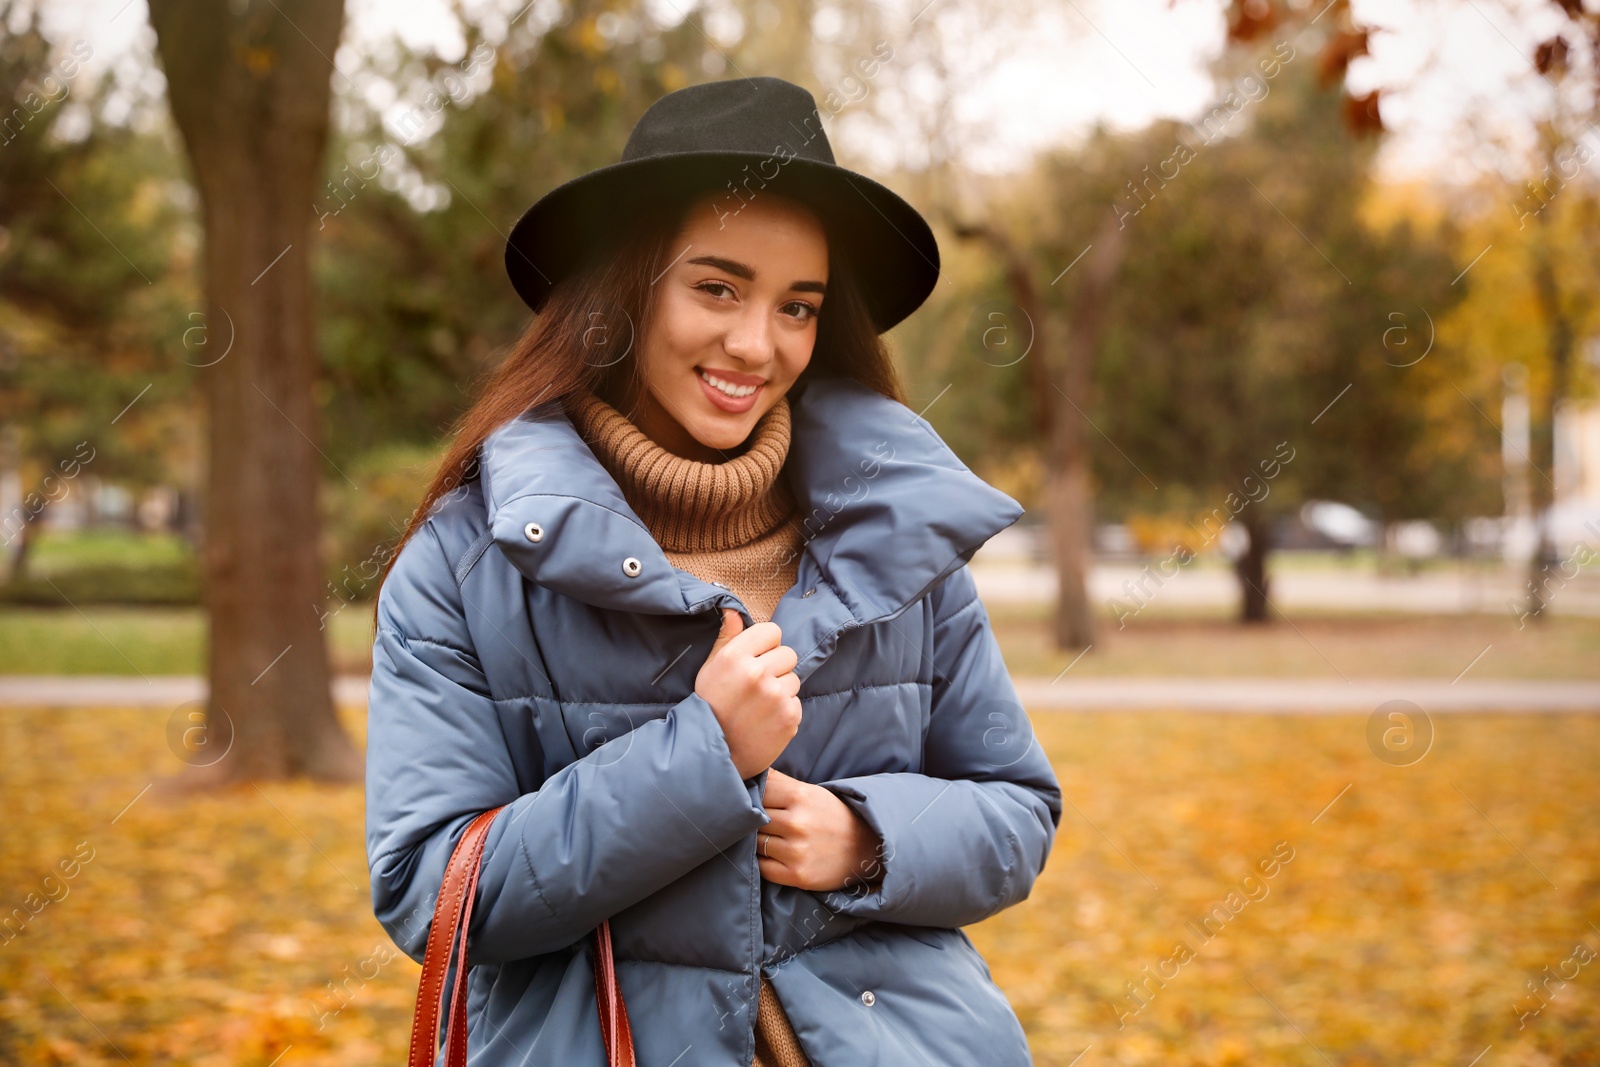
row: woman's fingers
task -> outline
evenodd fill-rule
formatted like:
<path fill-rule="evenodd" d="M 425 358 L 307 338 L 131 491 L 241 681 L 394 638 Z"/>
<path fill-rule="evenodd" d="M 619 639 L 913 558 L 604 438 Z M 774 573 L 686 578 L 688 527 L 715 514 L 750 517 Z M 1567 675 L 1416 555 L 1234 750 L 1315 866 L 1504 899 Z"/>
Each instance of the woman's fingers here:
<path fill-rule="evenodd" d="M 799 874 L 793 865 L 799 862 L 798 847 L 782 835 L 767 834 L 764 830 L 760 832 L 757 852 L 759 875 L 768 881 L 800 888 Z"/>
<path fill-rule="evenodd" d="M 792 647 L 780 644 L 760 654 L 756 658 L 764 671 L 776 677 L 793 672 L 798 662 L 798 655 Z"/>
<path fill-rule="evenodd" d="M 744 631 L 743 620 L 736 609 L 728 608 L 723 610 L 722 626 L 707 657 L 713 657 L 734 638 Z"/>
<path fill-rule="evenodd" d="M 786 838 L 781 835 L 769 833 L 764 830 L 758 833 L 758 847 L 757 854 L 759 859 L 774 861 L 786 864 L 794 858 L 794 845 Z"/>
<path fill-rule="evenodd" d="M 775 624 L 768 621 L 758 623 L 739 632 L 730 639 L 725 647 L 732 647 L 740 654 L 754 656 L 758 658 L 770 651 L 780 647 L 782 637 L 781 629 Z"/>
<path fill-rule="evenodd" d="M 762 800 L 763 805 L 773 820 L 760 831 L 766 833 L 782 833 L 784 828 L 778 823 L 781 817 L 778 813 L 789 805 L 794 794 L 793 779 L 785 775 L 773 768 L 769 768 L 767 781 Z"/>
<path fill-rule="evenodd" d="M 785 864 L 773 859 L 762 859 L 758 857 L 758 869 L 760 877 L 764 880 L 778 884 L 801 888 L 797 874 Z"/>

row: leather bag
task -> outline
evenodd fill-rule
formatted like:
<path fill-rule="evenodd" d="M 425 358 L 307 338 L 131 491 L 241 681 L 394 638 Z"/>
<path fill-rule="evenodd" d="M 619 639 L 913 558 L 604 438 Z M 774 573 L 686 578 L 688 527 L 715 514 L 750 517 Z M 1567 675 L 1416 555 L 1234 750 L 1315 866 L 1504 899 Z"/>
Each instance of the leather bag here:
<path fill-rule="evenodd" d="M 434 1067 L 438 1053 L 439 1017 L 444 986 L 452 954 L 459 961 L 451 991 L 444 1048 L 444 1067 L 465 1067 L 467 1036 L 466 1008 L 467 940 L 482 855 L 489 828 L 503 806 L 483 812 L 470 823 L 454 849 L 443 878 L 427 940 L 411 1036 L 409 1067 Z M 614 966 L 609 920 L 595 929 L 594 971 L 599 1022 L 609 1067 L 636 1067 L 630 1024 Z"/>

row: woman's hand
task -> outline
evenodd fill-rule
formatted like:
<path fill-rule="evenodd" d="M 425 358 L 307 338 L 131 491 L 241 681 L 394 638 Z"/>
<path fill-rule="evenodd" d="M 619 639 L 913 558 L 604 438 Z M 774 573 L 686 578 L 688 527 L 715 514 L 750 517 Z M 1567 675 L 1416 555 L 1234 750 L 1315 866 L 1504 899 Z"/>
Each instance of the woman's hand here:
<path fill-rule="evenodd" d="M 695 690 L 711 707 L 722 728 L 733 761 L 742 779 L 753 778 L 769 767 L 796 734 L 801 721 L 800 678 L 793 672 L 799 658 L 793 649 L 781 643 L 781 629 L 769 620 L 745 629 L 739 611 L 725 607 L 721 630 L 696 679 Z"/>
<path fill-rule="evenodd" d="M 762 879 L 811 891 L 848 889 L 863 885 L 874 889 L 883 877 L 882 841 L 868 823 L 831 790 L 796 779 L 770 768 L 762 801 L 771 820 L 758 834 L 758 865 Z"/>

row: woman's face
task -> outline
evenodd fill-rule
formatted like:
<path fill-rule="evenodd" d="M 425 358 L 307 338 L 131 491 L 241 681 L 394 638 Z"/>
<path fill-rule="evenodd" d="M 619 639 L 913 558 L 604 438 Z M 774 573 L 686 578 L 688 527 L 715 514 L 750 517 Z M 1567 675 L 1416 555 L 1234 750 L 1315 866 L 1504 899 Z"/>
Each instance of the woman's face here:
<path fill-rule="evenodd" d="M 675 257 L 654 284 L 658 287 L 651 319 L 642 332 L 639 353 L 646 390 L 634 418 L 650 439 L 678 456 L 708 462 L 722 462 L 748 438 L 757 421 L 786 393 L 811 360 L 828 274 L 827 244 L 821 223 L 809 207 L 771 193 L 758 193 L 753 200 L 719 218 L 727 201 L 720 194 L 703 197 L 691 209 L 672 246 Z"/>

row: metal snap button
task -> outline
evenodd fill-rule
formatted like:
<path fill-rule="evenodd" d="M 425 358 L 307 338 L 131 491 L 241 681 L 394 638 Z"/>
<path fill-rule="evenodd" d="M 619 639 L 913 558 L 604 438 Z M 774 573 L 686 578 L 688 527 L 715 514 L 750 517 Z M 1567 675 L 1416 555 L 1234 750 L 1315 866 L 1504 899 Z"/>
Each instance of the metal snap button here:
<path fill-rule="evenodd" d="M 627 557 L 622 564 L 623 572 L 629 577 L 636 577 L 642 572 L 642 565 L 641 561 L 634 557 Z"/>
<path fill-rule="evenodd" d="M 808 589 L 802 593 L 802 598 L 811 597 L 815 592 L 815 587 Z"/>
<path fill-rule="evenodd" d="M 530 522 L 525 525 L 524 530 L 525 535 L 530 542 L 538 542 L 542 539 L 543 533 L 542 527 L 537 522 Z"/>
<path fill-rule="evenodd" d="M 874 1005 L 876 1000 L 874 992 L 870 990 L 865 990 L 861 995 L 861 999 L 864 1004 L 869 1007 Z"/>

